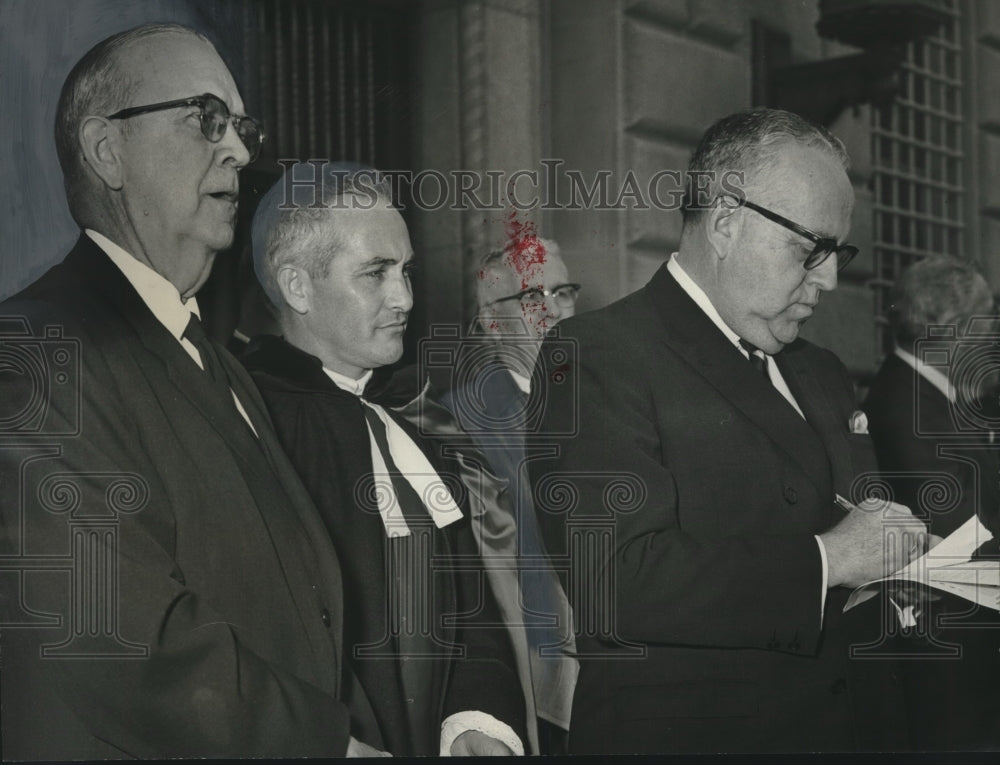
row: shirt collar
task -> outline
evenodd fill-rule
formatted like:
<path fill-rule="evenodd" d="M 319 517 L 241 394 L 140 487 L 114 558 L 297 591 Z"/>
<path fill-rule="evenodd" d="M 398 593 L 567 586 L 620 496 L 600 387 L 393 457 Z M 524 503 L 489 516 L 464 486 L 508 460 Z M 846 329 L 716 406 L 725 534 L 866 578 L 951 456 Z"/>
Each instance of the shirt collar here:
<path fill-rule="evenodd" d="M 725 336 L 739 351 L 743 356 L 748 356 L 748 352 L 740 345 L 740 338 L 723 320 L 706 294 L 684 270 L 677 259 L 677 255 L 675 251 L 668 262 L 667 269 L 679 285 L 717 327 L 722 331 Z"/>
<path fill-rule="evenodd" d="M 185 302 L 181 299 L 179 291 L 171 282 L 103 235 L 91 229 L 85 229 L 85 233 L 104 251 L 129 282 L 156 318 L 177 340 L 181 340 L 192 313 L 200 318 L 200 311 L 196 300 L 193 296 Z"/>
<path fill-rule="evenodd" d="M 951 403 L 955 403 L 955 392 L 946 374 L 934 367 L 927 364 L 897 345 L 894 350 L 895 355 L 910 366 L 929 383 L 943 394 Z"/>
<path fill-rule="evenodd" d="M 323 371 L 340 389 L 360 397 L 363 393 L 367 385 L 373 374 L 373 370 L 369 370 L 361 377 L 356 380 L 331 370 L 324 366 Z"/>
<path fill-rule="evenodd" d="M 519 390 L 526 395 L 530 395 L 531 391 L 531 379 L 509 368 L 507 370 Z"/>

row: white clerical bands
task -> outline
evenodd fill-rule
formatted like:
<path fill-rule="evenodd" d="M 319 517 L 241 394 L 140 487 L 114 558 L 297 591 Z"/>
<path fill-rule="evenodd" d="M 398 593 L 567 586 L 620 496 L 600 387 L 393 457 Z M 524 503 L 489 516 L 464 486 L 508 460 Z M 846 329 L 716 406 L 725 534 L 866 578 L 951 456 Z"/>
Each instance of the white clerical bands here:
<path fill-rule="evenodd" d="M 381 406 L 361 399 L 368 410 L 374 413 L 384 426 L 389 455 L 398 471 L 420 499 L 436 526 L 442 528 L 462 518 L 462 513 L 449 490 L 422 451 L 409 436 L 385 411 Z M 389 538 L 407 536 L 411 533 L 391 479 L 391 473 L 370 422 L 366 419 L 369 435 L 375 492 L 378 510 Z"/>

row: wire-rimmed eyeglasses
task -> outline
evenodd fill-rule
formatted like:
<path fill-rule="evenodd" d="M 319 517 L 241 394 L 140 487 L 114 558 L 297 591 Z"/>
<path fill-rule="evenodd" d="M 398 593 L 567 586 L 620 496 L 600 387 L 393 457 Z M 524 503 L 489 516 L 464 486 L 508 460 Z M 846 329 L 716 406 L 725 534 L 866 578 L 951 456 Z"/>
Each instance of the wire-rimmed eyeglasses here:
<path fill-rule="evenodd" d="M 567 283 L 548 288 L 535 287 L 523 290 L 517 293 L 492 301 L 490 305 L 508 301 L 518 300 L 524 305 L 539 304 L 551 296 L 561 308 L 568 308 L 575 304 L 581 287 L 580 283 Z"/>

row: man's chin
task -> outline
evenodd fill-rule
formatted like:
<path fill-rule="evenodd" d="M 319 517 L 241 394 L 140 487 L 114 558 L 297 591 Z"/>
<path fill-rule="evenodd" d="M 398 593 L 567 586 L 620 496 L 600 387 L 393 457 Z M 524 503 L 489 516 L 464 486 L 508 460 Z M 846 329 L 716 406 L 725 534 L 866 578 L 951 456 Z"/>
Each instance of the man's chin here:
<path fill-rule="evenodd" d="M 399 362 L 403 355 L 403 347 L 401 341 L 396 348 L 387 348 L 380 356 L 380 363 L 376 366 L 388 366 Z"/>
<path fill-rule="evenodd" d="M 767 348 L 761 348 L 770 355 L 777 353 L 785 347 L 793 342 L 798 338 L 801 326 L 802 322 L 792 322 L 770 329 L 771 338 L 777 347 L 772 350 Z"/>
<path fill-rule="evenodd" d="M 215 222 L 206 220 L 201 223 L 202 227 L 200 231 L 192 231 L 191 238 L 196 241 L 201 241 L 205 247 L 217 252 L 229 249 L 235 240 L 235 216 L 231 219 L 222 219 L 216 218 Z"/>
<path fill-rule="evenodd" d="M 235 237 L 234 231 L 230 230 L 229 234 L 220 234 L 215 237 L 215 241 L 209 242 L 209 247 L 217 252 L 225 251 L 232 247 Z"/>

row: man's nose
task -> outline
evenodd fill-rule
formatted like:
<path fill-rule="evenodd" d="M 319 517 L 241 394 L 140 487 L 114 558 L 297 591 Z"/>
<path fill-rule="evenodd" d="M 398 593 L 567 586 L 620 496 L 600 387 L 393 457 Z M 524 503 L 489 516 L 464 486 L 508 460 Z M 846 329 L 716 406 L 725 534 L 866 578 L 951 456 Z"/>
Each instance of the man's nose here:
<path fill-rule="evenodd" d="M 405 312 L 409 312 L 412 308 L 413 304 L 412 287 L 408 279 L 403 274 L 399 274 L 390 280 L 388 293 L 386 303 L 391 309 Z"/>
<path fill-rule="evenodd" d="M 555 295 L 550 295 L 544 298 L 544 303 L 546 311 L 546 316 L 557 321 L 562 318 L 563 308 Z"/>
<path fill-rule="evenodd" d="M 838 279 L 838 261 L 836 253 L 831 253 L 820 265 L 812 269 L 807 272 L 806 280 L 811 284 L 816 285 L 820 290 L 831 291 L 837 287 Z"/>
<path fill-rule="evenodd" d="M 217 153 L 220 164 L 224 164 L 229 160 L 237 169 L 241 169 L 250 163 L 250 153 L 240 137 L 235 127 L 230 120 L 222 137 L 217 145 Z"/>

